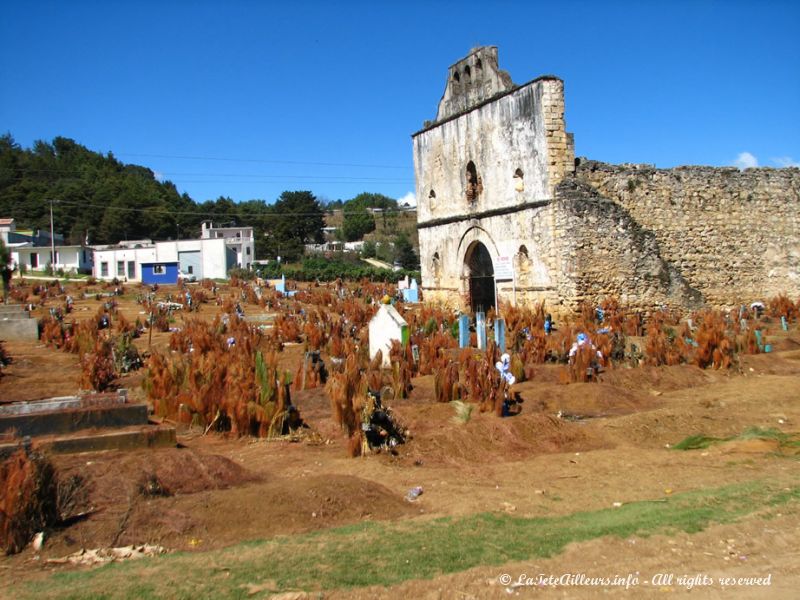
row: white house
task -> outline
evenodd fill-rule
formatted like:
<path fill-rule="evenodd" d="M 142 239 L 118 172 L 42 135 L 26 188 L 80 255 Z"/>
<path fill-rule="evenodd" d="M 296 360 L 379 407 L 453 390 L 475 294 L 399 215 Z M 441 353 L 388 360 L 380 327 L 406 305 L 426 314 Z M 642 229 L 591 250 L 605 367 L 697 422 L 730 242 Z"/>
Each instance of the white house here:
<path fill-rule="evenodd" d="M 92 249 L 82 245 L 55 245 L 55 259 L 51 257 L 51 246 L 12 246 L 12 259 L 16 265 L 31 271 L 44 271 L 50 263 L 55 271 L 62 270 L 66 272 L 83 273 L 91 273 L 93 266 L 93 253 Z"/>
<path fill-rule="evenodd" d="M 65 245 L 63 236 L 55 235 L 51 241 L 50 232 L 34 231 L 16 231 L 14 218 L 0 219 L 0 237 L 10 250 L 13 264 L 22 269 L 33 271 L 44 271 L 48 265 L 52 265 L 53 269 L 74 272 L 88 273 L 92 271 L 93 263 L 92 249 L 84 245 Z"/>
<path fill-rule="evenodd" d="M 176 283 L 179 277 L 201 279 L 205 278 L 218 279 L 227 278 L 229 270 L 236 267 L 249 268 L 254 261 L 253 227 L 225 228 L 214 228 L 210 222 L 204 222 L 201 239 L 154 242 L 147 240 L 121 243 L 113 246 L 95 246 L 94 270 L 93 274 L 96 279 L 110 280 L 115 279 L 148 283 Z"/>
<path fill-rule="evenodd" d="M 228 247 L 236 252 L 236 263 L 240 268 L 249 269 L 255 257 L 254 246 L 254 233 L 252 227 L 214 227 L 212 221 L 204 221 L 201 226 L 201 239 L 223 239 Z"/>

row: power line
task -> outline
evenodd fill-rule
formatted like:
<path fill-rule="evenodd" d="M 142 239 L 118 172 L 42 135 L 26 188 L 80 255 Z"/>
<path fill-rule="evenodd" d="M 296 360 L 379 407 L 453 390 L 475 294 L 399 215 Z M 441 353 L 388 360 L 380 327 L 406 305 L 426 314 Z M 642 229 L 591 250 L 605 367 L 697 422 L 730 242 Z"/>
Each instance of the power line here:
<path fill-rule="evenodd" d="M 159 171 L 153 172 L 162 175 L 170 175 L 212 177 L 248 177 L 265 179 L 264 183 L 288 183 L 308 181 L 315 183 L 408 183 L 414 180 L 410 178 L 392 178 L 325 175 L 277 174 L 212 173 Z M 79 180 L 84 179 L 79 177 L 64 178 L 63 174 L 84 174 L 82 170 L 39 169 L 20 167 L 5 167 L 4 170 L 15 172 L 23 172 L 29 174 L 49 174 L 60 175 L 62 179 Z M 173 179 L 164 177 L 164 179 L 174 182 L 209 183 L 259 183 L 258 179 L 237 181 L 233 180 L 193 180 Z M 156 181 L 164 182 L 157 178 Z"/>
<path fill-rule="evenodd" d="M 292 161 L 282 160 L 254 159 L 248 159 L 217 157 L 176 155 L 160 154 L 126 153 L 112 153 L 113 155 L 155 158 L 165 158 L 191 160 L 200 160 L 230 162 L 262 163 L 269 164 L 284 164 L 299 165 L 322 166 L 333 166 L 367 168 L 400 169 L 410 169 L 414 168 L 407 166 L 349 163 L 323 162 Z"/>
<path fill-rule="evenodd" d="M 184 215 L 214 217 L 213 212 L 205 211 L 194 211 L 165 209 L 160 207 L 147 207 L 143 208 L 125 207 L 106 205 L 90 204 L 65 200 L 61 200 L 57 203 L 63 205 L 78 206 L 85 208 L 95 208 L 103 210 L 113 210 L 140 213 L 172 215 L 177 216 Z M 215 215 L 221 218 L 237 217 L 244 218 L 250 217 L 253 218 L 291 218 L 311 216 L 317 216 L 321 213 L 303 213 L 299 212 L 287 213 L 265 212 L 246 212 L 227 213 L 220 215 Z M 392 209 L 382 209 L 382 213 L 391 214 L 404 212 L 404 210 L 391 208 Z M 322 208 L 322 213 L 330 212 Z M 340 211 L 344 209 L 336 209 L 336 211 Z"/>

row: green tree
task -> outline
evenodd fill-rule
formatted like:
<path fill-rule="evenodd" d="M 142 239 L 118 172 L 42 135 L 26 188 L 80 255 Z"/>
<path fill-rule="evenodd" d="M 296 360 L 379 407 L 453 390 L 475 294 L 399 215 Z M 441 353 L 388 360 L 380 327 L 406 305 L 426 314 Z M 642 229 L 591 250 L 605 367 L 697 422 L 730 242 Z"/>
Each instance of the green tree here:
<path fill-rule="evenodd" d="M 343 236 L 346 241 L 354 241 L 362 239 L 364 235 L 375 230 L 375 221 L 373 213 L 370 209 L 380 209 L 385 212 L 397 210 L 397 201 L 382 194 L 364 192 L 344 203 L 343 208 Z"/>
<path fill-rule="evenodd" d="M 354 241 L 362 239 L 364 235 L 375 230 L 375 222 L 372 214 L 367 207 L 351 205 L 344 208 L 343 217 L 342 233 L 345 241 Z"/>
<path fill-rule="evenodd" d="M 309 191 L 284 191 L 274 205 L 267 218 L 269 226 L 264 247 L 271 256 L 281 256 L 283 260 L 290 261 L 299 259 L 303 255 L 304 244 L 313 243 L 319 243 L 323 242 L 324 211 L 314 195 Z"/>
<path fill-rule="evenodd" d="M 362 249 L 362 258 L 374 258 L 376 255 L 376 245 L 374 241 L 368 240 L 364 242 Z"/>
<path fill-rule="evenodd" d="M 394 249 L 391 243 L 387 241 L 382 241 L 377 244 L 376 251 L 376 258 L 380 260 L 388 263 L 392 263 L 394 259 Z"/>
<path fill-rule="evenodd" d="M 394 245 L 395 255 L 395 260 L 399 263 L 402 268 L 410 270 L 419 268 L 419 260 L 407 235 L 404 232 L 397 235 Z"/>

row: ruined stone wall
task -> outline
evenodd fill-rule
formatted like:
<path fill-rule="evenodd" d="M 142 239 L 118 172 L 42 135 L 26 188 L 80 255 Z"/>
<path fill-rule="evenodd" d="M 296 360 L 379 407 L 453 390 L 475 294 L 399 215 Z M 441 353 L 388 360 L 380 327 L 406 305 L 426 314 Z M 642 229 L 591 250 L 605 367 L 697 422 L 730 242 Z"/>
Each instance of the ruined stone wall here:
<path fill-rule="evenodd" d="M 548 181 L 551 192 L 562 181 L 567 174 L 572 172 L 574 167 L 574 137 L 566 131 L 566 125 L 564 115 L 565 108 L 564 89 L 564 82 L 558 79 L 553 79 L 544 87 L 541 98 L 546 140 L 548 150 L 547 156 Z"/>
<path fill-rule="evenodd" d="M 742 172 L 735 168 L 683 167 L 671 169 L 657 169 L 647 165 L 611 165 L 594 161 L 580 160 L 575 175 L 577 182 L 586 184 L 618 205 L 644 235 L 652 235 L 658 245 L 649 247 L 689 288 L 698 291 L 704 301 L 714 306 L 727 306 L 738 302 L 765 298 L 786 292 L 795 297 L 800 293 L 800 169 L 748 169 Z M 627 258 L 623 247 L 613 252 L 599 230 L 593 242 L 596 247 L 584 277 L 604 281 L 603 271 L 619 271 Z M 625 279 L 632 285 L 627 293 L 641 296 L 640 282 L 634 279 Z M 656 303 L 658 293 L 648 292 Z"/>
<path fill-rule="evenodd" d="M 664 306 L 687 308 L 699 308 L 702 303 L 702 295 L 688 284 L 677 269 L 662 257 L 660 244 L 654 234 L 641 226 L 626 209 L 613 201 L 603 197 L 585 183 L 567 179 L 559 186 L 553 208 L 561 278 L 558 294 L 566 308 L 576 309 L 583 300 L 595 305 L 607 298 L 617 297 L 624 306 L 647 311 Z"/>

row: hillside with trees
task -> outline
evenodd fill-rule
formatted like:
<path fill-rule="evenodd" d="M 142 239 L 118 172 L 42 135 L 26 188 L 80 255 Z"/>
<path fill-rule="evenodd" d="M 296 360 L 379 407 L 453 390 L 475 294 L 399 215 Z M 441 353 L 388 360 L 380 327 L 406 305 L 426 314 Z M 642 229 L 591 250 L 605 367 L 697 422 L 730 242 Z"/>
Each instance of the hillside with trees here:
<path fill-rule="evenodd" d="M 68 138 L 56 137 L 52 142 L 36 141 L 31 149 L 23 149 L 10 134 L 0 135 L 0 217 L 15 218 L 17 229 L 49 230 L 51 199 L 56 232 L 63 234 L 67 244 L 111 244 L 124 240 L 147 239 L 158 240 L 199 238 L 202 220 L 211 220 L 217 225 L 254 227 L 256 259 L 281 256 L 283 261 L 297 261 L 303 256 L 304 244 L 322 243 L 327 211 L 340 207 L 339 238 L 348 241 L 369 239 L 368 253 L 390 262 L 396 260 L 410 267 L 415 264 L 416 220 L 412 215 L 398 211 L 397 201 L 381 194 L 364 192 L 349 200 L 336 202 L 324 207 L 311 191 L 284 191 L 273 204 L 260 199 L 237 202 L 226 196 L 198 203 L 187 194 L 181 194 L 172 182 L 159 180 L 151 169 L 118 161 L 112 153 L 104 154 L 92 151 Z"/>
<path fill-rule="evenodd" d="M 0 216 L 14 218 L 18 229 L 49 229 L 51 200 L 56 231 L 63 234 L 68 245 L 82 243 L 88 238 L 91 244 L 108 244 L 120 241 L 146 238 L 156 240 L 199 237 L 201 221 L 211 219 L 217 224 L 254 226 L 257 257 L 281 255 L 290 261 L 302 256 L 303 244 L 322 241 L 324 209 L 310 191 L 284 192 L 273 205 L 261 200 L 237 202 L 225 197 L 198 203 L 186 194 L 180 194 L 172 182 L 158 180 L 151 169 L 120 162 L 110 152 L 106 155 L 92 151 L 68 138 L 57 137 L 51 142 L 37 141 L 31 149 L 23 149 L 9 133 L 0 137 Z"/>

